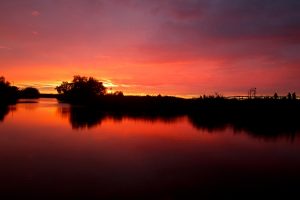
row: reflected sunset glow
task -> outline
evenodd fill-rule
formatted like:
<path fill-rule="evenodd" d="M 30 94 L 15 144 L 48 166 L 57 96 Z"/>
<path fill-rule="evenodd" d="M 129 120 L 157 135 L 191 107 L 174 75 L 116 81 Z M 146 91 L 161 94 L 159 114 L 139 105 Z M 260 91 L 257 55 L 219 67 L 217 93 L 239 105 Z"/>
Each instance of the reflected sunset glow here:
<path fill-rule="evenodd" d="M 57 103 L 56 99 L 40 99 L 35 103 L 22 102 L 10 107 L 10 111 L 0 123 L 0 161 L 1 189 L 6 194 L 18 196 L 23 194 L 35 196 L 47 194 L 47 197 L 65 196 L 70 197 L 108 197 L 113 199 L 119 197 L 148 197 L 148 193 L 155 197 L 162 197 L 166 195 L 175 196 L 179 190 L 185 195 L 199 195 L 199 187 L 202 195 L 210 196 L 222 190 L 237 193 L 249 190 L 249 184 L 254 186 L 255 193 L 266 184 L 274 191 L 282 189 L 292 189 L 287 185 L 281 185 L 282 180 L 290 178 L 288 183 L 293 186 L 298 185 L 292 180 L 298 180 L 300 163 L 299 153 L 300 145 L 299 128 L 291 140 L 289 134 L 284 132 L 282 136 L 264 134 L 257 138 L 244 131 L 234 132 L 231 127 L 210 131 L 194 126 L 186 116 L 170 118 L 152 117 L 105 116 L 99 113 L 99 121 L 90 120 L 92 116 L 85 118 L 75 118 L 79 115 L 70 109 L 70 105 Z M 86 127 L 86 123 L 92 123 L 93 126 Z M 19 193 L 10 193 L 17 190 Z"/>

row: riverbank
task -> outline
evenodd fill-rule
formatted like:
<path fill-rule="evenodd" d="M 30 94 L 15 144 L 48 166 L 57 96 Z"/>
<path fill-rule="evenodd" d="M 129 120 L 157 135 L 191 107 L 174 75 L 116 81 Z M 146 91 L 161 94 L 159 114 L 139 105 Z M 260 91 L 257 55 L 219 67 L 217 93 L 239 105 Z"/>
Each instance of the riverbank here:
<path fill-rule="evenodd" d="M 270 98 L 264 99 L 259 98 L 239 100 L 237 99 L 229 99 L 221 97 L 193 98 L 187 99 L 169 96 L 124 96 L 106 95 L 97 97 L 97 98 L 81 100 L 64 98 L 64 96 L 57 96 L 57 99 L 61 102 L 69 103 L 72 105 L 80 105 L 88 107 L 92 106 L 93 107 L 103 111 L 130 112 L 149 112 L 194 114 L 200 112 L 208 112 L 218 114 L 224 113 L 228 114 L 233 113 L 238 113 L 242 115 L 255 115 L 261 113 L 280 115 L 280 113 L 286 113 L 295 114 L 300 108 L 300 100 L 284 99 L 274 99 Z"/>

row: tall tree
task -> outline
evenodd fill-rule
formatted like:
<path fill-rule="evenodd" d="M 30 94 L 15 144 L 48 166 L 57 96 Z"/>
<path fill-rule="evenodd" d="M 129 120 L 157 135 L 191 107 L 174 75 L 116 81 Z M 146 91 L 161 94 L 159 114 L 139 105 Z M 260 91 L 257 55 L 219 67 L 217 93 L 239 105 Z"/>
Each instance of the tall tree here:
<path fill-rule="evenodd" d="M 87 78 L 89 77 L 82 76 L 76 75 L 78 76 L 74 76 L 73 80 L 71 83 L 67 82 L 62 82 L 62 84 L 61 85 L 56 87 L 57 92 L 60 94 L 62 98 L 72 101 L 87 101 L 92 100 L 100 96 L 102 96 L 107 93 L 106 92 L 106 88 L 103 84 L 103 83 L 92 77 Z"/>

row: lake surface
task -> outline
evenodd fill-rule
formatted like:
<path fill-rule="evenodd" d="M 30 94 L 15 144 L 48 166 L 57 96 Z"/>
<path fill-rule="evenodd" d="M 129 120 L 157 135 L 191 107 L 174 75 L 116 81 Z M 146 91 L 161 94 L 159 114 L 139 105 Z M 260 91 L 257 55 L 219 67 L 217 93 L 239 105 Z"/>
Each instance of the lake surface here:
<path fill-rule="evenodd" d="M 79 107 L 72 107 L 67 104 L 60 104 L 54 99 L 40 99 L 35 102 L 23 100 L 15 106 L 10 106 L 0 117 L 0 196 L 19 197 L 29 196 L 34 198 L 59 197 L 79 197 L 88 199 L 93 197 L 114 198 L 161 199 L 186 199 L 194 196 L 207 198 L 219 196 L 227 197 L 264 196 L 269 197 L 298 195 L 300 183 L 300 140 L 299 133 L 282 133 L 275 136 L 256 134 L 242 130 L 238 130 L 231 126 L 219 128 L 197 126 L 188 116 L 161 117 L 157 116 L 109 115 Z"/>

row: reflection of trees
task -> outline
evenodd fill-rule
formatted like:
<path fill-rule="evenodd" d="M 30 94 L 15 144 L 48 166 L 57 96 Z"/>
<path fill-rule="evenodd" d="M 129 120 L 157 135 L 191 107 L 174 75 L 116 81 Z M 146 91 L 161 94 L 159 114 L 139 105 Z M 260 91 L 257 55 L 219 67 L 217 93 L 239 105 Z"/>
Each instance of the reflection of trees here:
<path fill-rule="evenodd" d="M 241 109 L 235 109 L 227 108 L 221 109 L 214 107 L 216 109 L 203 109 L 187 115 L 189 121 L 196 129 L 210 132 L 221 131 L 229 127 L 233 128 L 236 133 L 245 132 L 254 137 L 259 137 L 269 139 L 280 137 L 287 137 L 293 139 L 296 134 L 300 132 L 300 124 L 297 115 L 298 107 L 295 106 L 291 107 L 297 110 L 276 107 L 278 106 L 270 106 L 272 107 L 261 109 L 252 109 L 252 107 Z M 87 128 L 91 128 L 101 124 L 103 120 L 108 119 L 116 121 L 121 121 L 124 119 L 128 118 L 132 120 L 139 120 L 152 123 L 157 122 L 170 123 L 174 123 L 185 115 L 181 114 L 154 112 L 104 112 L 98 109 L 93 109 L 89 107 L 72 106 L 66 107 L 60 110 L 60 113 L 64 116 L 68 117 L 70 123 L 74 129 Z"/>
<path fill-rule="evenodd" d="M 189 115 L 188 118 L 189 122 L 193 125 L 193 127 L 199 130 L 201 130 L 206 131 L 210 133 L 216 131 L 223 131 L 230 125 L 224 121 L 214 118 L 213 119 L 209 117 L 201 115 Z"/>
<path fill-rule="evenodd" d="M 69 119 L 74 129 L 85 128 L 91 128 L 95 126 L 100 125 L 105 116 L 103 113 L 95 111 L 96 110 L 91 109 L 76 107 L 72 107 L 70 108 Z"/>
<path fill-rule="evenodd" d="M 65 117 L 67 116 L 69 119 L 70 123 L 74 129 L 78 129 L 91 128 L 101 125 L 102 121 L 108 119 L 110 119 L 116 122 L 120 122 L 124 119 L 129 118 L 135 120 L 139 120 L 146 121 L 152 123 L 159 121 L 166 123 L 172 123 L 176 121 L 180 116 L 181 115 L 158 115 L 153 113 L 151 114 L 146 115 L 143 113 L 137 113 L 111 112 L 111 113 L 99 111 L 98 109 L 93 109 L 86 107 L 75 106 L 72 106 L 68 107 L 64 107 L 59 109 L 60 114 Z"/>
<path fill-rule="evenodd" d="M 105 116 L 102 112 L 98 112 L 97 110 L 91 109 L 85 107 L 75 106 L 69 106 L 67 107 L 59 107 L 58 113 L 59 112 L 63 117 L 67 117 L 69 119 L 70 123 L 74 129 L 78 129 L 91 128 L 101 124 L 102 120 L 106 117 Z"/>
<path fill-rule="evenodd" d="M 7 106 L 0 106 L 0 122 L 2 122 L 7 114 L 9 113 L 9 107 Z"/>
<path fill-rule="evenodd" d="M 189 120 L 193 126 L 197 129 L 201 130 L 205 130 L 209 132 L 224 130 L 229 127 L 232 127 L 235 133 L 244 132 L 254 137 L 261 138 L 269 139 L 281 137 L 285 137 L 293 139 L 297 133 L 300 133 L 300 124 L 296 118 L 291 116 L 278 117 L 277 115 L 268 115 L 267 117 L 263 115 L 252 116 L 252 115 L 240 117 L 231 116 L 230 114 L 226 115 L 202 115 L 190 115 Z"/>
<path fill-rule="evenodd" d="M 300 126 L 298 114 L 300 111 L 300 101 L 264 99 L 255 99 L 251 100 L 244 100 L 240 101 L 236 100 L 210 101 L 199 101 L 192 107 L 194 107 L 193 111 L 189 114 L 189 120 L 195 128 L 212 132 L 218 130 L 227 128 L 230 125 L 236 133 L 245 132 L 254 137 L 261 137 L 267 139 L 282 137 L 294 138 L 296 134 L 300 132 Z"/>

